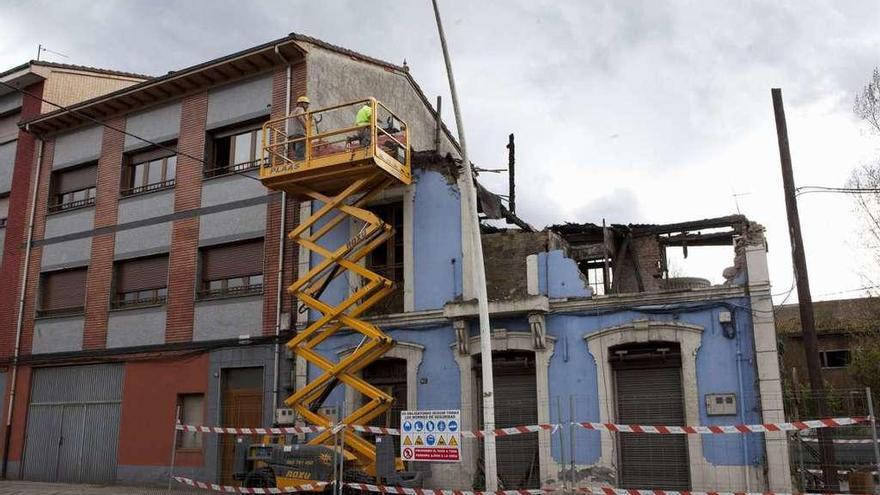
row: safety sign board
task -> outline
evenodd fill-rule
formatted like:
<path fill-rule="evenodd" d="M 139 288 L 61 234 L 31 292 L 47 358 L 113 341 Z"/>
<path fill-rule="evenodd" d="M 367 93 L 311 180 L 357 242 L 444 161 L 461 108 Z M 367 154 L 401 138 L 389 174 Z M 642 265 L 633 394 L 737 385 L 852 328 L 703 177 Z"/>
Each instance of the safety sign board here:
<path fill-rule="evenodd" d="M 401 460 L 415 462 L 461 462 L 461 432 L 459 427 L 461 420 L 460 410 L 418 410 L 416 411 L 401 411 Z"/>

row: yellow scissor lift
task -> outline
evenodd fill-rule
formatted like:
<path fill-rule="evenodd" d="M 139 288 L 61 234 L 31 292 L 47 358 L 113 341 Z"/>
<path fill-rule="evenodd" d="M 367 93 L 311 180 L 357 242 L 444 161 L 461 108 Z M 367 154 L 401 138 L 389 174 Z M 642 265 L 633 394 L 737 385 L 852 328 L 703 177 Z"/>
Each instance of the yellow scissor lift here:
<path fill-rule="evenodd" d="M 298 200 L 314 200 L 314 212 L 289 233 L 289 238 L 316 255 L 319 260 L 287 289 L 307 308 L 316 311 L 319 317 L 286 344 L 293 352 L 321 370 L 322 374 L 310 381 L 284 402 L 311 425 L 330 428 L 333 420 L 320 412 L 319 406 L 338 382 L 353 388 L 368 400 L 342 419 L 342 423 L 364 425 L 390 408 L 393 398 L 362 379 L 357 373 L 393 347 L 393 340 L 376 326 L 361 319 L 361 315 L 392 292 L 392 282 L 365 267 L 361 260 L 393 236 L 393 228 L 364 207 L 372 197 L 388 187 L 411 182 L 409 135 L 407 126 L 380 102 L 370 98 L 309 112 L 299 117 L 292 115 L 267 122 L 263 127 L 263 159 L 259 178 L 269 188 L 286 192 Z M 319 344 L 345 328 L 362 334 L 363 341 L 352 354 L 336 362 L 328 359 L 315 350 Z M 376 452 L 373 444 L 351 432 L 345 435 L 343 448 L 347 457 L 367 473 L 375 473 Z M 350 272 L 362 281 L 354 291 L 338 304 L 323 302 L 319 298 L 331 280 L 341 276 L 347 280 Z M 326 246 L 329 233 L 347 219 L 364 223 L 357 234 L 338 246 Z M 328 429 L 310 439 L 309 445 L 333 445 L 334 433 Z M 371 110 L 370 123 L 355 125 L 357 114 L 366 104 Z M 317 480 L 279 480 L 278 487 Z"/>

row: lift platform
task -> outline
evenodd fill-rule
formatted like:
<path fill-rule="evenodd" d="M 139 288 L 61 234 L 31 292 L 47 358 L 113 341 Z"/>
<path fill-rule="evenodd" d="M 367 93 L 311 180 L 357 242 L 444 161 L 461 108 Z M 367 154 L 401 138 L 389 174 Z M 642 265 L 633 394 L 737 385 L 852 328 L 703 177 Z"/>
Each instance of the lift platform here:
<path fill-rule="evenodd" d="M 287 192 L 297 200 L 315 200 L 313 213 L 289 233 L 289 238 L 314 254 L 312 268 L 287 289 L 301 304 L 314 312 L 313 321 L 287 344 L 291 351 L 323 371 L 284 401 L 304 420 L 313 425 L 332 428 L 333 420 L 321 412 L 321 405 L 338 383 L 352 388 L 365 397 L 364 403 L 342 419 L 342 423 L 364 425 L 390 408 L 393 398 L 362 379 L 358 372 L 379 358 L 394 345 L 393 340 L 378 327 L 361 319 L 361 315 L 393 291 L 392 282 L 365 267 L 362 262 L 369 253 L 383 244 L 393 235 L 393 229 L 365 207 L 376 194 L 389 187 L 411 182 L 409 134 L 407 125 L 380 102 L 371 98 L 268 121 L 263 127 L 263 154 L 259 178 L 268 188 Z M 316 349 L 319 344 L 343 329 L 360 333 L 363 340 L 353 353 L 338 361 L 325 357 Z M 344 449 L 347 457 L 368 474 L 375 475 L 375 446 L 351 431 L 344 436 Z M 338 305 L 325 302 L 319 299 L 330 282 L 339 276 L 349 281 L 352 273 L 360 281 Z M 357 233 L 339 246 L 328 246 L 326 235 L 343 222 L 352 222 Z M 308 440 L 311 445 L 333 445 L 333 432 L 328 429 Z M 356 116 L 366 105 L 370 111 L 369 122 L 357 124 Z M 284 480 L 276 477 L 279 487 L 320 480 Z"/>

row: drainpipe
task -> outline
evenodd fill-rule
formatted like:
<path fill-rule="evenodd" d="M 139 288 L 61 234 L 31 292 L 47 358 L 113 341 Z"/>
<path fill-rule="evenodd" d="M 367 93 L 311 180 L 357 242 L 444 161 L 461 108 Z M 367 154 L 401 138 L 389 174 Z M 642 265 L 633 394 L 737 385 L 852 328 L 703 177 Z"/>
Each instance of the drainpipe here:
<path fill-rule="evenodd" d="M 277 272 L 276 303 L 274 356 L 273 374 L 272 413 L 274 415 L 279 403 L 280 353 L 280 340 L 281 325 L 283 288 L 283 275 L 284 253 L 286 237 L 286 221 L 287 199 L 286 192 L 281 191 L 281 210 L 279 240 Z M 277 44 L 274 48 L 275 53 L 286 65 L 286 87 L 285 116 L 290 114 L 290 108 L 292 77 L 292 65 L 281 53 Z M 289 120 L 285 120 L 285 132 L 289 135 Z"/>
<path fill-rule="evenodd" d="M 35 168 L 29 218 L 27 240 L 19 295 L 15 342 L 12 367 L 10 392 L 8 398 L 8 403 L 2 464 L 0 471 L 0 478 L 7 479 L 7 472 L 14 406 L 14 402 L 16 395 L 18 365 L 24 316 L 24 310 L 29 271 L 37 198 L 39 187 L 39 179 L 41 172 L 44 144 L 43 140 L 37 139 L 37 163 Z M 29 133 L 29 126 L 25 126 L 25 131 Z"/>
<path fill-rule="evenodd" d="M 737 374 L 739 393 L 739 412 L 743 424 L 747 423 L 745 412 L 745 406 L 744 385 L 742 365 L 741 332 L 736 332 L 736 341 L 737 351 L 736 356 Z M 742 450 L 744 458 L 744 471 L 745 491 L 750 494 L 751 491 L 749 467 L 750 469 L 748 441 L 748 434 L 742 434 Z M 734 331 L 736 331 L 735 327 L 736 321 L 734 316 L 729 324 L 734 326 Z"/>

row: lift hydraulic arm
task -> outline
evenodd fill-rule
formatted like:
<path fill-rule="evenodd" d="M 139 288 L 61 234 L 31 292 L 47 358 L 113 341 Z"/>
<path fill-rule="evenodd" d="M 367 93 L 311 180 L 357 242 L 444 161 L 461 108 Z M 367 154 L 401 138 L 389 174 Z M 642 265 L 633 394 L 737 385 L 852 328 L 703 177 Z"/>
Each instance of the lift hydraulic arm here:
<path fill-rule="evenodd" d="M 322 371 L 285 401 L 305 422 L 329 428 L 333 421 L 321 412 L 320 407 L 331 391 L 340 383 L 360 393 L 367 400 L 341 419 L 344 424 L 366 424 L 390 408 L 392 397 L 362 379 L 358 372 L 385 354 L 395 343 L 380 328 L 360 318 L 364 313 L 395 290 L 391 281 L 367 268 L 363 262 L 370 252 L 386 243 L 394 235 L 393 228 L 364 207 L 377 194 L 391 186 L 411 183 L 407 126 L 373 98 L 307 113 L 305 117 L 305 135 L 289 136 L 291 116 L 267 122 L 263 128 L 263 160 L 260 172 L 261 181 L 271 189 L 286 191 L 299 200 L 313 201 L 313 213 L 288 234 L 289 238 L 310 253 L 311 267 L 287 289 L 304 307 L 312 311 L 312 321 L 287 344 L 291 351 Z M 320 344 L 341 331 L 354 331 L 362 335 L 361 344 L 349 355 L 337 361 L 325 357 L 319 350 Z M 375 464 L 375 446 L 355 434 L 346 434 L 344 447 L 359 464 L 368 468 Z M 339 302 L 329 302 L 324 293 L 334 279 L 340 277 L 347 282 L 355 278 L 359 283 Z M 344 243 L 332 246 L 333 231 L 338 227 L 351 229 L 350 225 L 363 226 Z M 371 123 L 353 126 L 354 116 L 365 104 L 371 107 Z M 332 444 L 334 434 L 328 429 L 312 438 L 310 444 Z M 337 127 L 315 133 L 315 120 L 323 121 L 322 128 L 336 121 Z M 376 125 L 378 119 L 386 124 L 383 128 Z M 339 117 L 349 114 L 351 119 Z"/>

